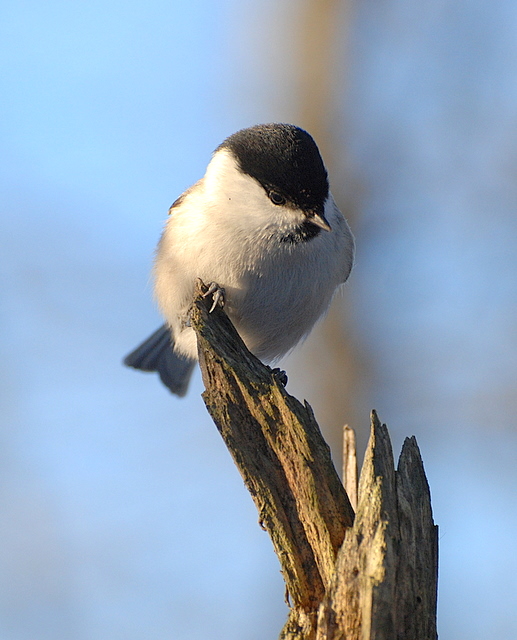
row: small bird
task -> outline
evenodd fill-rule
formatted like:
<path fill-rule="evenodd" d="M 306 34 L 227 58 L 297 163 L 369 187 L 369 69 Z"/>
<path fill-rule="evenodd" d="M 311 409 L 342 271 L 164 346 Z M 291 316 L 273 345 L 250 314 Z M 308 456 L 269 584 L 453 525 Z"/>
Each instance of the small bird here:
<path fill-rule="evenodd" d="M 225 310 L 250 351 L 264 362 L 273 363 L 288 352 L 309 333 L 316 322 L 327 310 L 337 288 L 347 280 L 353 264 L 354 240 L 348 224 L 330 194 L 327 172 L 317 146 L 310 134 L 295 125 L 273 123 L 253 126 L 234 133 L 217 147 L 202 179 L 184 192 L 172 205 L 157 251 L 154 268 L 154 292 L 166 323 L 124 359 L 124 364 L 137 369 L 158 372 L 162 381 L 175 395 L 185 395 L 197 355 L 196 335 L 189 325 L 188 312 L 197 278 L 210 285 L 209 291 L 214 294 L 214 305 L 224 300 Z"/>

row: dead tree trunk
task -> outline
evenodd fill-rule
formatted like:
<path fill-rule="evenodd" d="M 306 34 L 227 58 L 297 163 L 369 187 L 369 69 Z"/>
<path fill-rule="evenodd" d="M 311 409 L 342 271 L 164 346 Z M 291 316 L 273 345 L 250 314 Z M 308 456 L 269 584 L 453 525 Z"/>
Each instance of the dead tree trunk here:
<path fill-rule="evenodd" d="M 290 640 L 434 640 L 436 636 L 437 528 L 433 523 L 429 490 L 416 440 L 406 439 L 396 471 L 388 431 L 373 411 L 370 440 L 358 487 L 358 507 L 355 515 L 330 458 L 330 453 L 308 404 L 303 405 L 287 393 L 275 373 L 249 353 L 224 312 L 218 309 L 211 313 L 200 282 L 191 312 L 191 323 L 197 334 L 200 363 L 205 386 L 204 401 L 231 454 L 258 509 L 260 522 L 270 535 L 280 562 L 291 609 L 280 639 Z"/>

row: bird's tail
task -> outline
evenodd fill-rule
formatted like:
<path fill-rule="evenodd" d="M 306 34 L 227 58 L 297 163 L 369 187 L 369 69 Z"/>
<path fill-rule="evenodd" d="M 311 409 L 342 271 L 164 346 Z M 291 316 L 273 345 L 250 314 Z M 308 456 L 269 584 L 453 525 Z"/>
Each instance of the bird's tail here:
<path fill-rule="evenodd" d="M 146 372 L 158 372 L 163 383 L 169 388 L 171 392 L 181 397 L 186 394 L 191 375 L 196 361 L 177 354 L 173 351 L 173 344 L 169 328 L 164 324 L 124 359 L 124 365 Z"/>

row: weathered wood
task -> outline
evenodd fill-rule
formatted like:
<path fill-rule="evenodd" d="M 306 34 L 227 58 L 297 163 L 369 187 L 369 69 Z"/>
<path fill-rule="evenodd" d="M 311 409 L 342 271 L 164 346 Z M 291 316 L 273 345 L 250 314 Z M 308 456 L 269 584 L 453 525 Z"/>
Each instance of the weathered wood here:
<path fill-rule="evenodd" d="M 248 351 L 225 314 L 219 308 L 209 315 L 209 302 L 201 297 L 201 287 L 191 310 L 191 322 L 198 335 L 200 365 L 206 390 L 203 395 L 207 407 L 241 473 L 259 512 L 260 521 L 270 534 L 279 559 L 289 595 L 295 608 L 307 613 L 315 612 L 333 576 L 336 554 L 353 519 L 353 511 L 332 463 L 329 449 L 322 436 L 309 404 L 304 405 L 288 394 L 271 369 L 265 366 Z"/>
<path fill-rule="evenodd" d="M 399 561 L 397 579 L 401 586 L 397 591 L 397 629 L 398 637 L 412 639 L 434 640 L 437 636 L 436 625 L 438 567 L 438 527 L 434 525 L 431 506 L 430 492 L 416 438 L 406 438 L 400 457 L 396 474 L 400 544 Z"/>
<path fill-rule="evenodd" d="M 202 394 L 207 407 L 234 459 L 257 507 L 261 524 L 269 533 L 279 560 L 292 606 L 280 639 L 288 640 L 436 640 L 437 529 L 433 523 L 429 490 L 415 438 L 406 439 L 396 471 L 388 431 L 373 411 L 370 439 L 359 481 L 356 517 L 331 461 L 330 453 L 308 404 L 303 405 L 287 393 L 274 372 L 249 353 L 227 317 L 219 308 L 209 313 L 210 303 L 201 296 L 206 287 L 199 282 L 191 313 L 191 323 L 197 334 L 200 363 L 206 391 Z M 354 452 L 347 451 L 349 486 L 353 485 Z M 350 449 L 352 440 L 349 432 L 347 442 Z"/>
<path fill-rule="evenodd" d="M 437 565 L 438 560 L 437 529 L 432 518 L 429 489 L 415 438 L 406 439 L 396 472 L 394 467 L 392 450 L 387 427 L 380 423 L 376 414 L 372 411 L 371 434 L 359 483 L 359 501 L 353 528 L 348 529 L 337 559 L 334 581 L 319 611 L 317 640 L 433 640 L 437 639 L 436 624 Z"/>
<path fill-rule="evenodd" d="M 343 429 L 343 482 L 345 490 L 349 498 L 353 509 L 356 510 L 357 506 L 358 484 L 358 475 L 357 456 L 355 431 L 346 424 Z"/>

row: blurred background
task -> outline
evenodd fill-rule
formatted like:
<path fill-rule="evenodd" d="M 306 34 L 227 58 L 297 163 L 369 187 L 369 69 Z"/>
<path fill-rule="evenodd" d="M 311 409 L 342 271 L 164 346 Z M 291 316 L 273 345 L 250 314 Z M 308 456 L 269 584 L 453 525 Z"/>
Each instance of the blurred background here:
<path fill-rule="evenodd" d="M 0 140 L 1 194 L 0 241 L 0 640 L 276 639 L 287 613 L 277 560 L 236 469 L 204 407 L 199 372 L 185 400 L 173 397 L 155 377 L 122 368 L 122 357 L 161 323 L 152 300 L 149 274 L 154 250 L 170 203 L 203 173 L 211 152 L 231 132 L 259 122 L 291 121 L 314 134 L 329 167 L 331 186 L 357 237 L 357 260 L 351 279 L 326 320 L 303 346 L 285 361 L 290 392 L 313 406 L 340 467 L 342 424 L 354 426 L 363 452 L 372 407 L 390 427 L 396 457 L 405 436 L 417 435 L 431 488 L 435 520 L 440 526 L 439 634 L 442 639 L 503 640 L 517 638 L 517 393 L 517 4 L 511 0 L 452 2 L 440 0 L 325 0 L 125 1 L 3 0 L 0 10 Z"/>

